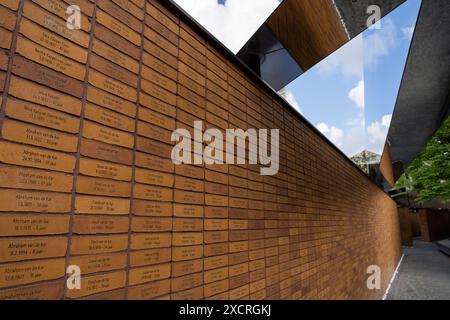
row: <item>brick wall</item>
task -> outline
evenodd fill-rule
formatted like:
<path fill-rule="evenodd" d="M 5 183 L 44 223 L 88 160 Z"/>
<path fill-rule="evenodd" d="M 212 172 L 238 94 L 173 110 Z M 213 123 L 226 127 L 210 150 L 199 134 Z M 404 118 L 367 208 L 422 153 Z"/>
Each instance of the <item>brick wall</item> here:
<path fill-rule="evenodd" d="M 65 2 L 59 1 L 0 0 L 0 8 L 9 18 L 1 24 L 0 76 L 2 93 L 0 156 L 0 298 L 92 299 L 378 299 L 382 297 L 401 254 L 397 205 L 316 131 L 244 68 L 174 9 L 154 0 L 77 1 L 83 13 L 82 30 L 69 31 L 64 29 Z M 258 166 L 174 166 L 170 160 L 172 129 L 184 127 L 191 132 L 194 120 L 203 120 L 208 128 L 280 128 L 280 172 L 274 176 L 260 176 Z M 376 264 L 382 269 L 382 290 L 369 291 L 366 287 L 366 268 Z M 66 289 L 66 266 L 78 265 L 82 272 L 81 290 Z"/>
<path fill-rule="evenodd" d="M 380 163 L 380 171 L 384 178 L 391 187 L 395 185 L 394 171 L 393 169 L 390 148 L 389 144 L 386 142 L 383 150 L 382 157 Z"/>

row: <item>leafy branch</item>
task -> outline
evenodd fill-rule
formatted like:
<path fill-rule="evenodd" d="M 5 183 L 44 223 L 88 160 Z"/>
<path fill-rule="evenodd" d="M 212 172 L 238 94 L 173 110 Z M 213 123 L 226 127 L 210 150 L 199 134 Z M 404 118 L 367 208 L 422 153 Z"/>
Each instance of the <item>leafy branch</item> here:
<path fill-rule="evenodd" d="M 398 181 L 396 186 L 405 187 L 410 191 L 416 192 L 418 195 L 416 201 L 422 203 L 438 199 L 444 203 L 450 202 L 450 117 L 443 124 L 419 155 L 410 165 L 403 176 Z"/>

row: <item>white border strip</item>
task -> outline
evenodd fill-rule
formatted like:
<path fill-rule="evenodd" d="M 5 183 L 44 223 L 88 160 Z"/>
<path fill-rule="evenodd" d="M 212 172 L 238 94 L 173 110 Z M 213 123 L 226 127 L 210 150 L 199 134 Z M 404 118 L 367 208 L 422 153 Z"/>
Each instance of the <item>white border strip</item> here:
<path fill-rule="evenodd" d="M 335 1 L 336 0 L 332 0 L 333 5 L 343 25 L 345 30 L 345 32 L 347 36 L 349 41 L 352 40 L 352 39 L 348 30 L 348 28 L 341 14 Z"/>
<path fill-rule="evenodd" d="M 382 300 L 386 300 L 388 294 L 391 288 L 391 286 L 396 277 L 398 273 L 399 268 L 405 255 L 403 253 L 401 257 L 401 258 L 393 275 L 389 284 L 383 297 L 382 296 Z"/>

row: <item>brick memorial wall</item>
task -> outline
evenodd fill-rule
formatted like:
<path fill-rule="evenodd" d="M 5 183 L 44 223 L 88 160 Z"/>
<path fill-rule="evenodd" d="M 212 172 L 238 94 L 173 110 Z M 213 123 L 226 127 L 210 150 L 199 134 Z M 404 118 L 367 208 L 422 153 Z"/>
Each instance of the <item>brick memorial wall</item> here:
<path fill-rule="evenodd" d="M 226 51 L 170 4 L 155 0 L 0 0 L 0 133 L 0 299 L 311 299 L 382 298 L 401 254 L 396 204 L 267 87 L 255 78 Z M 262 176 L 258 165 L 174 165 L 170 157 L 173 146 L 171 135 L 175 128 L 185 128 L 192 132 L 195 120 L 202 120 L 207 128 L 280 128 L 280 170 L 275 176 Z M 376 264 L 382 269 L 382 290 L 368 290 L 366 268 Z M 81 7 L 81 29 L 69 30 L 66 25 L 67 7 L 72 3 Z M 74 265 L 82 270 L 81 289 L 67 289 L 67 268 Z"/>

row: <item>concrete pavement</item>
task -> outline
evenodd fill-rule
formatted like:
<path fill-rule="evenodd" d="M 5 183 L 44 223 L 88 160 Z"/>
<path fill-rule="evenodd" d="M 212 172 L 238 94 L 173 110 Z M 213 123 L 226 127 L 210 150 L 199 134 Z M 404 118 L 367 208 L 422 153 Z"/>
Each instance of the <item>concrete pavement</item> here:
<path fill-rule="evenodd" d="M 440 252 L 436 244 L 424 242 L 420 240 L 414 240 L 414 247 L 410 248 L 404 248 L 404 257 L 396 277 L 387 296 L 387 300 L 450 300 L 450 257 Z"/>

